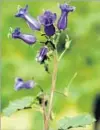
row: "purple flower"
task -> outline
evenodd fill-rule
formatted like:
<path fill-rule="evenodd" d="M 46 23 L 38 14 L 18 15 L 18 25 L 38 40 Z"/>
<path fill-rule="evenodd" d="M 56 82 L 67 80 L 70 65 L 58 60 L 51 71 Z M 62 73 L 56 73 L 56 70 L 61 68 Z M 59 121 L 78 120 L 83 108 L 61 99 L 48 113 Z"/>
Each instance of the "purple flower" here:
<path fill-rule="evenodd" d="M 37 61 L 42 64 L 43 62 L 44 64 L 44 62 L 48 57 L 47 58 L 48 48 L 45 46 L 41 48 L 40 51 L 36 57 L 36 61 Z"/>
<path fill-rule="evenodd" d="M 61 14 L 61 15 L 58 21 L 57 26 L 60 31 L 62 29 L 63 30 L 67 28 L 68 17 L 68 13 L 71 12 L 72 12 L 76 9 L 74 8 L 76 7 L 70 6 L 67 4 L 62 4 L 61 6 L 60 4 Z"/>
<path fill-rule="evenodd" d="M 25 89 L 23 88 L 28 89 L 33 89 L 31 88 L 35 87 L 36 83 L 32 80 L 26 81 L 27 82 L 23 81 L 24 80 L 20 78 L 16 78 L 15 80 L 15 84 L 14 89 L 17 91 L 21 89 Z"/>
<path fill-rule="evenodd" d="M 13 33 L 12 31 L 12 38 L 16 39 L 20 39 L 24 41 L 26 43 L 30 45 L 34 44 L 36 41 L 36 37 L 32 35 L 27 34 L 23 34 L 20 32 L 20 28 L 16 28 L 14 31 Z"/>
<path fill-rule="evenodd" d="M 45 11 L 43 15 L 39 16 L 40 23 L 43 25 L 44 25 L 44 30 L 47 36 L 51 36 L 55 34 L 55 28 L 53 24 L 55 22 L 56 18 L 57 18 L 56 13 L 53 13 L 49 11 Z"/>
<path fill-rule="evenodd" d="M 15 16 L 18 17 L 20 17 L 26 20 L 26 21 L 30 27 L 31 29 L 36 30 L 40 30 L 40 25 L 38 21 L 34 18 L 29 15 L 28 12 L 28 6 L 27 4 L 25 8 L 20 8 L 18 12 Z"/>

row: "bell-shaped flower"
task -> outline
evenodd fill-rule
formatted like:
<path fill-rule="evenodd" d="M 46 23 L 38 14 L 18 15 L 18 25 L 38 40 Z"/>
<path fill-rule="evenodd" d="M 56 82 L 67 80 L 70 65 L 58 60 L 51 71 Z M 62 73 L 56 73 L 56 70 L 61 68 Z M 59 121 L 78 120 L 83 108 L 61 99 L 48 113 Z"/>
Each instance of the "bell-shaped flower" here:
<path fill-rule="evenodd" d="M 12 33 L 12 38 L 17 39 L 21 39 L 22 40 L 26 43 L 30 45 L 34 44 L 36 41 L 36 37 L 32 35 L 28 34 L 25 34 L 21 33 L 20 28 L 16 28 Z"/>
<path fill-rule="evenodd" d="M 21 78 L 16 78 L 15 80 L 15 84 L 14 89 L 17 91 L 21 89 L 31 89 L 35 87 L 36 83 L 32 80 L 27 81 L 23 81 L 23 79 Z"/>
<path fill-rule="evenodd" d="M 28 10 L 28 6 L 27 4 L 25 8 L 20 8 L 15 16 L 18 17 L 25 19 L 28 24 L 29 25 L 31 29 L 36 30 L 40 30 L 41 27 L 40 24 L 36 19 L 29 15 Z"/>
<path fill-rule="evenodd" d="M 44 25 L 44 30 L 47 36 L 53 36 L 55 33 L 55 28 L 53 24 L 55 21 L 57 17 L 56 14 L 57 13 L 53 13 L 49 11 L 45 11 L 43 15 L 39 16 L 40 23 L 43 25 Z"/>
<path fill-rule="evenodd" d="M 63 30 L 67 28 L 68 18 L 68 16 L 69 12 L 73 12 L 75 9 L 75 7 L 71 6 L 70 6 L 67 4 L 61 4 L 60 7 L 61 11 L 61 15 L 58 21 L 57 26 L 59 30 Z"/>

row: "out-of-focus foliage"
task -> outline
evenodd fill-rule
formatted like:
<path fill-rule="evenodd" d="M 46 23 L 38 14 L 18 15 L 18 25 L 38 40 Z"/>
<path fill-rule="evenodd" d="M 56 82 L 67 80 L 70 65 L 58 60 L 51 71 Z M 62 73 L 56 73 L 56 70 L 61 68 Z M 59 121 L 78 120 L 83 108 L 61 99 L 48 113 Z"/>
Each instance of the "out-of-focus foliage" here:
<path fill-rule="evenodd" d="M 3 110 L 4 116 L 11 116 L 11 114 L 12 114 L 19 110 L 27 109 L 31 108 L 31 106 L 34 100 L 33 97 L 25 97 L 19 100 L 17 100 L 10 102 L 8 107 Z"/>
<path fill-rule="evenodd" d="M 80 116 L 81 115 L 74 117 L 67 118 L 69 117 L 64 117 L 63 119 L 59 120 L 58 125 L 58 130 L 68 130 L 72 128 L 82 127 L 86 127 L 86 125 L 90 125 L 93 121 L 94 123 L 94 119 L 91 119 L 93 118 L 89 115 L 82 115 Z"/>
<path fill-rule="evenodd" d="M 64 114 L 73 116 L 77 113 L 84 113 L 92 111 L 92 102 L 96 93 L 99 91 L 100 93 L 100 16 L 100 2 L 96 1 L 86 2 L 73 1 L 69 3 L 76 7 L 76 11 L 69 14 L 68 25 L 68 31 L 69 36 L 72 41 L 70 50 L 67 51 L 64 56 L 59 65 L 58 77 L 56 89 L 62 92 L 71 79 L 75 72 L 77 72 L 77 76 L 74 80 L 70 87 L 70 92 L 68 98 L 64 98 L 62 95 L 55 94 L 54 100 L 54 104 L 53 108 L 57 119 L 61 118 Z M 39 89 L 27 90 L 22 90 L 18 92 L 14 92 L 14 81 L 15 77 L 21 77 L 27 80 L 33 77 L 45 90 L 49 92 L 51 84 L 51 76 L 47 74 L 44 70 L 43 66 L 41 66 L 35 61 L 35 57 L 38 50 L 40 46 L 40 43 L 35 46 L 31 47 L 27 45 L 23 42 L 19 40 L 15 40 L 10 38 L 8 40 L 7 35 L 9 31 L 9 27 L 15 28 L 20 27 L 23 32 L 26 33 L 36 34 L 38 32 L 34 32 L 29 28 L 24 20 L 15 18 L 14 15 L 17 10 L 17 5 L 25 6 L 27 3 L 29 6 L 29 11 L 32 16 L 36 17 L 41 14 L 43 9 L 49 9 L 53 11 L 53 12 L 57 12 L 59 18 L 60 11 L 57 6 L 57 2 L 45 2 L 47 1 L 36 2 L 31 0 L 29 1 L 24 0 L 22 1 L 19 0 L 15 1 L 11 1 L 3 0 L 1 8 L 2 19 L 1 23 L 2 49 L 2 110 L 8 105 L 10 101 L 21 98 L 20 97 L 36 95 L 39 91 Z M 31 130 L 41 130 L 42 124 L 42 117 L 40 113 L 33 111 L 29 112 L 25 111 L 26 112 L 18 112 L 18 114 L 8 118 L 2 117 L 2 130 Z M 60 39 L 59 50 L 59 54 L 63 50 L 64 42 L 65 35 L 63 33 Z M 31 121 L 26 123 L 31 125 L 25 128 L 24 126 L 26 126 L 25 122 L 28 118 L 21 118 L 24 116 L 29 115 Z M 39 36 L 38 34 L 38 38 L 42 41 L 45 39 Z M 13 120 L 18 118 L 17 122 Z M 22 119 L 22 122 L 19 120 Z"/>

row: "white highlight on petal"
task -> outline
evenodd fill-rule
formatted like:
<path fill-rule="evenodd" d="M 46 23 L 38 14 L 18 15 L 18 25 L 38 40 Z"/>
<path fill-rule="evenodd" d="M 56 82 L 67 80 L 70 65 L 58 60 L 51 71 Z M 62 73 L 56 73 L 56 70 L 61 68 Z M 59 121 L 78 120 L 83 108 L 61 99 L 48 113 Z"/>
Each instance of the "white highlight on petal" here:
<path fill-rule="evenodd" d="M 23 83 L 21 80 L 19 83 L 15 85 L 15 89 L 16 91 L 19 90 L 20 87 L 22 87 Z"/>
<path fill-rule="evenodd" d="M 32 89 L 34 86 L 34 82 L 32 81 L 30 81 L 30 85 Z"/>
<path fill-rule="evenodd" d="M 42 62 L 40 61 L 42 61 L 42 57 L 40 55 L 38 58 L 38 61 Z"/>

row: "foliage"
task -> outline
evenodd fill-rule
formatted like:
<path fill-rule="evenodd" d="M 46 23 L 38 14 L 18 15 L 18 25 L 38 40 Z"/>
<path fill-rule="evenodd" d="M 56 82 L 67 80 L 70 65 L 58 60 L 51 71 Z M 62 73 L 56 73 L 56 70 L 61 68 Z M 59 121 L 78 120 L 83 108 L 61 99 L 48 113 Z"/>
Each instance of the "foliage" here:
<path fill-rule="evenodd" d="M 90 115 L 78 115 L 80 116 L 70 117 L 65 117 L 62 119 L 58 121 L 58 130 L 67 130 L 73 128 L 82 127 L 86 127 L 86 125 L 89 125 L 95 121 Z"/>
<path fill-rule="evenodd" d="M 13 114 L 15 112 L 20 110 L 27 109 L 31 108 L 32 102 L 33 104 L 34 98 L 32 97 L 25 97 L 23 98 L 18 100 L 12 101 L 9 103 L 8 107 L 6 107 L 3 111 L 3 112 L 5 116 L 9 116 Z"/>

